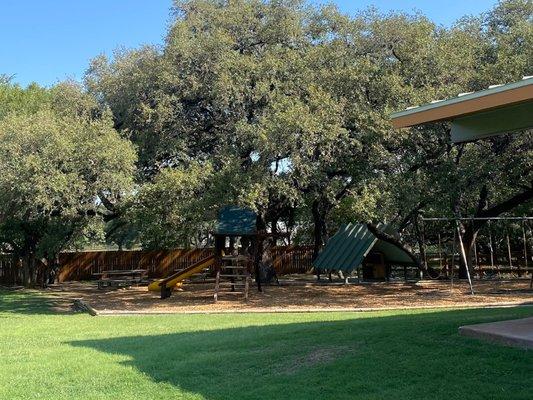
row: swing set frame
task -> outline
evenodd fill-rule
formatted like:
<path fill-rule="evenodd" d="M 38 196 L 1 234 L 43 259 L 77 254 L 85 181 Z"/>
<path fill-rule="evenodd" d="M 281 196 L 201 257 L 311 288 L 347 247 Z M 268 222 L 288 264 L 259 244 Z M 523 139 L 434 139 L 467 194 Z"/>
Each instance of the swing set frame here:
<path fill-rule="evenodd" d="M 425 228 L 427 222 L 441 222 L 452 223 L 454 226 L 454 231 L 452 243 L 452 261 L 450 266 L 442 264 L 442 240 L 440 231 L 437 234 L 437 238 L 440 272 L 447 268 L 447 273 L 450 278 L 451 286 L 453 289 L 454 279 L 455 255 L 457 248 L 459 251 L 459 255 L 466 268 L 466 272 L 471 294 L 474 295 L 474 289 L 472 281 L 471 272 L 473 266 L 469 265 L 469 256 L 465 250 L 461 228 L 461 222 L 486 221 L 489 229 L 489 239 L 488 246 L 490 253 L 490 261 L 492 269 L 496 268 L 498 277 L 501 277 L 499 265 L 495 263 L 493 239 L 491 225 L 491 221 L 522 222 L 522 236 L 524 264 L 524 270 L 522 271 L 519 265 L 517 267 L 518 274 L 520 277 L 522 272 L 531 274 L 530 283 L 530 288 L 533 288 L 533 270 L 529 269 L 530 259 L 533 255 L 533 251 L 530 245 L 533 241 L 533 237 L 530 224 L 533 220 L 533 217 L 527 216 L 521 217 L 458 217 L 454 218 L 440 217 L 429 218 L 425 217 L 421 218 L 422 226 L 422 233 L 421 237 L 424 256 L 422 261 L 426 269 L 428 268 L 426 235 Z M 513 267 L 511 244 L 508 230 L 505 234 L 507 249 L 507 257 L 510 271 Z M 477 236 L 473 244 L 474 267 L 481 269 L 478 259 L 478 255 Z"/>

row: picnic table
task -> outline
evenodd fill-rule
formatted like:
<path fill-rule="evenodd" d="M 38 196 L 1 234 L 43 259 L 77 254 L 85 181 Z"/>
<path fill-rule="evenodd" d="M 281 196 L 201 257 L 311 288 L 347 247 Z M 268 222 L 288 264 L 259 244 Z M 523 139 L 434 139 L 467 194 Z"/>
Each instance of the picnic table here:
<path fill-rule="evenodd" d="M 132 269 L 130 270 L 109 270 L 98 273 L 92 275 L 99 277 L 98 284 L 98 288 L 102 289 L 106 287 L 128 287 L 132 285 L 137 284 L 137 285 L 146 281 L 147 269 Z"/>

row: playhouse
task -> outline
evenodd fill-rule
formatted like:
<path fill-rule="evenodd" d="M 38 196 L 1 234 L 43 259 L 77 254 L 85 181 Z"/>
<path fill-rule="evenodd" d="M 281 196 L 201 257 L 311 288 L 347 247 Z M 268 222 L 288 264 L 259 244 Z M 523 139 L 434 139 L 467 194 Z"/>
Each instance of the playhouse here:
<path fill-rule="evenodd" d="M 406 273 L 406 267 L 414 265 L 413 261 L 404 250 L 392 244 L 379 239 L 369 231 L 366 225 L 350 223 L 342 226 L 334 236 L 329 240 L 324 249 L 313 263 L 318 276 L 327 273 L 339 273 L 346 278 L 355 271 L 360 280 L 372 281 L 389 280 L 391 273 L 392 266 L 404 266 L 404 278 Z M 393 234 L 392 230 L 381 223 L 378 227 L 388 234 Z"/>

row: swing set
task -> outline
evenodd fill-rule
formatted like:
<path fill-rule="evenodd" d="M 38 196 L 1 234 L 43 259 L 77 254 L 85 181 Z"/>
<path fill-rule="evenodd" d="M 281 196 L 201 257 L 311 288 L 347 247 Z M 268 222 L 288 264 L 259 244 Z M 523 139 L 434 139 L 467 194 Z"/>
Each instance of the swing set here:
<path fill-rule="evenodd" d="M 491 218 L 421 218 L 422 226 L 423 262 L 426 269 L 433 272 L 431 279 L 449 279 L 452 285 L 455 277 L 459 275 L 461 265 L 466 266 L 464 270 L 470 286 L 470 292 L 474 294 L 472 279 L 523 279 L 530 273 L 530 288 L 533 288 L 533 252 L 531 246 L 533 242 L 532 229 L 533 217 L 493 217 Z M 482 226 L 474 236 L 469 250 L 461 229 L 461 223 L 472 223 L 476 221 L 481 222 Z"/>

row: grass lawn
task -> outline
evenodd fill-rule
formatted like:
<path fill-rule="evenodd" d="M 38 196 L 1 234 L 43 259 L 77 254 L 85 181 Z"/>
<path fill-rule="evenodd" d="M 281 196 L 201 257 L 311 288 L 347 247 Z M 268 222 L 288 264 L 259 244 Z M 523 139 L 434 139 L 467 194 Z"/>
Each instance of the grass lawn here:
<path fill-rule="evenodd" d="M 493 345 L 458 336 L 456 327 L 466 324 L 532 316 L 533 308 L 479 310 L 352 313 L 192 315 L 93 317 L 84 314 L 58 315 L 51 312 L 45 299 L 22 292 L 0 292 L 0 399 L 294 399 L 531 399 L 533 384 L 533 352 Z"/>

